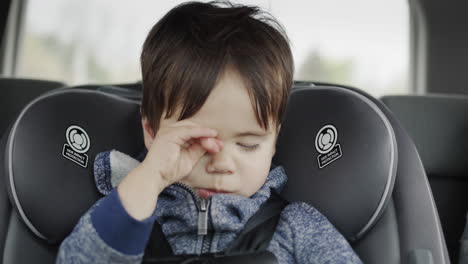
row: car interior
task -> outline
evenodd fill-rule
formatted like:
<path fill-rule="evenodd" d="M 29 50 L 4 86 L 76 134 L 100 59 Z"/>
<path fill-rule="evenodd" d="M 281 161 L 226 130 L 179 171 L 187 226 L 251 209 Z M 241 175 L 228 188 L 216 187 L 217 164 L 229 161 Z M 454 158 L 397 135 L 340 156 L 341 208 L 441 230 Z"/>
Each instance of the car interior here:
<path fill-rule="evenodd" d="M 281 195 L 290 201 L 305 201 L 320 210 L 345 237 L 364 263 L 429 263 L 468 263 L 468 160 L 468 74 L 467 1 L 404 0 L 408 10 L 409 43 L 408 92 L 375 94 L 352 83 L 335 80 L 308 80 L 296 79 L 292 88 L 278 141 L 273 163 L 283 165 L 288 172 L 289 181 Z M 21 22 L 29 1 L 7 0 L 0 3 L 0 74 L 0 263 L 54 263 L 60 243 L 72 230 L 81 215 L 102 196 L 94 186 L 92 163 L 99 152 L 114 148 L 136 156 L 144 146 L 139 110 L 143 87 L 140 80 L 124 82 L 71 82 L 66 79 L 50 79 L 14 74 L 18 56 L 17 48 L 22 31 Z M 87 133 L 90 147 L 84 153 L 71 153 L 67 146 L 66 130 L 76 124 Z M 335 139 L 331 152 L 323 152 L 316 139 L 324 130 Z"/>

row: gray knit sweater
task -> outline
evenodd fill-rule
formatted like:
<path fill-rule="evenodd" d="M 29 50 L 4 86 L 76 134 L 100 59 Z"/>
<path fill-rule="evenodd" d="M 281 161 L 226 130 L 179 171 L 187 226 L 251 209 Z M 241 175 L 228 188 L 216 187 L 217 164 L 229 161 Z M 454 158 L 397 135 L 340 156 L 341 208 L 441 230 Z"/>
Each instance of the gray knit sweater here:
<path fill-rule="evenodd" d="M 217 194 L 211 197 L 207 220 L 210 227 L 209 235 L 198 235 L 200 211 L 197 197 L 188 189 L 176 184 L 169 186 L 159 195 L 156 208 L 152 216 L 142 221 L 135 220 L 125 211 L 118 197 L 115 187 L 128 172 L 138 165 L 139 161 L 116 150 L 104 152 L 97 155 L 94 168 L 95 178 L 98 190 L 106 196 L 97 201 L 81 218 L 71 234 L 61 243 L 56 263 L 140 263 L 154 222 L 158 221 L 172 249 L 175 254 L 196 254 L 220 252 L 227 248 L 240 232 L 249 219 L 270 196 L 272 190 L 280 192 L 286 183 L 287 177 L 283 168 L 279 166 L 271 170 L 264 185 L 253 195 L 249 198 L 230 194 Z M 321 213 L 304 202 L 295 202 L 288 205 L 282 212 L 275 232 L 267 250 L 272 252 L 280 263 L 362 263 L 345 239 Z"/>

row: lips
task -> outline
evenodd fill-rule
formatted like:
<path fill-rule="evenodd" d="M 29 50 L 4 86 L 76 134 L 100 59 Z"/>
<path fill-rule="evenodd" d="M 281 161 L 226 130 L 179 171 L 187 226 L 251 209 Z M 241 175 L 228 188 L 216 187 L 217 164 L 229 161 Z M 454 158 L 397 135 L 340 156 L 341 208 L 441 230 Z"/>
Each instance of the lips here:
<path fill-rule="evenodd" d="M 206 198 L 216 194 L 224 193 L 228 193 L 230 192 L 219 190 L 211 189 L 199 188 L 198 191 L 198 195 L 202 198 Z"/>

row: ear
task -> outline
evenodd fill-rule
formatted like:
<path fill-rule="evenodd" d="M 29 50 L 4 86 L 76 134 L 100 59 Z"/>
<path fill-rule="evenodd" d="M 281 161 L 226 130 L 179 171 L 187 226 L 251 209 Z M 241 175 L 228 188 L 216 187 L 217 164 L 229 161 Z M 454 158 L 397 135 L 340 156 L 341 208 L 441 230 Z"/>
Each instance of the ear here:
<path fill-rule="evenodd" d="M 149 150 L 151 146 L 154 139 L 154 134 L 153 130 L 148 122 L 149 121 L 145 118 L 142 118 L 141 120 L 145 147 Z"/>

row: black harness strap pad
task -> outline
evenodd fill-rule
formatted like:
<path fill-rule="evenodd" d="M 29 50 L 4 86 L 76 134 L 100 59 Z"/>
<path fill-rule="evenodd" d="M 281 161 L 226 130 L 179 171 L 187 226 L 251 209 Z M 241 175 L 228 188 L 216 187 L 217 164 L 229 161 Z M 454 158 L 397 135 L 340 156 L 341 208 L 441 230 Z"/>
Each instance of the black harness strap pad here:
<path fill-rule="evenodd" d="M 162 231 L 161 227 L 157 221 L 155 223 L 146 248 L 144 256 L 143 263 L 237 263 L 241 262 L 245 264 L 252 263 L 277 263 L 274 255 L 266 250 L 275 231 L 281 212 L 289 202 L 272 190 L 271 196 L 248 221 L 244 228 L 238 236 L 223 253 L 206 254 L 198 255 L 174 255 L 170 246 Z"/>
<path fill-rule="evenodd" d="M 145 249 L 144 256 L 144 260 L 147 258 L 155 259 L 162 258 L 174 255 L 172 250 L 163 232 L 159 223 L 155 221 L 149 240 Z"/>
<path fill-rule="evenodd" d="M 254 215 L 249 219 L 244 228 L 235 240 L 230 245 L 224 253 L 228 254 L 253 252 L 266 250 L 276 229 L 277 224 L 281 213 L 284 208 L 289 202 L 272 190 L 270 197 Z"/>

